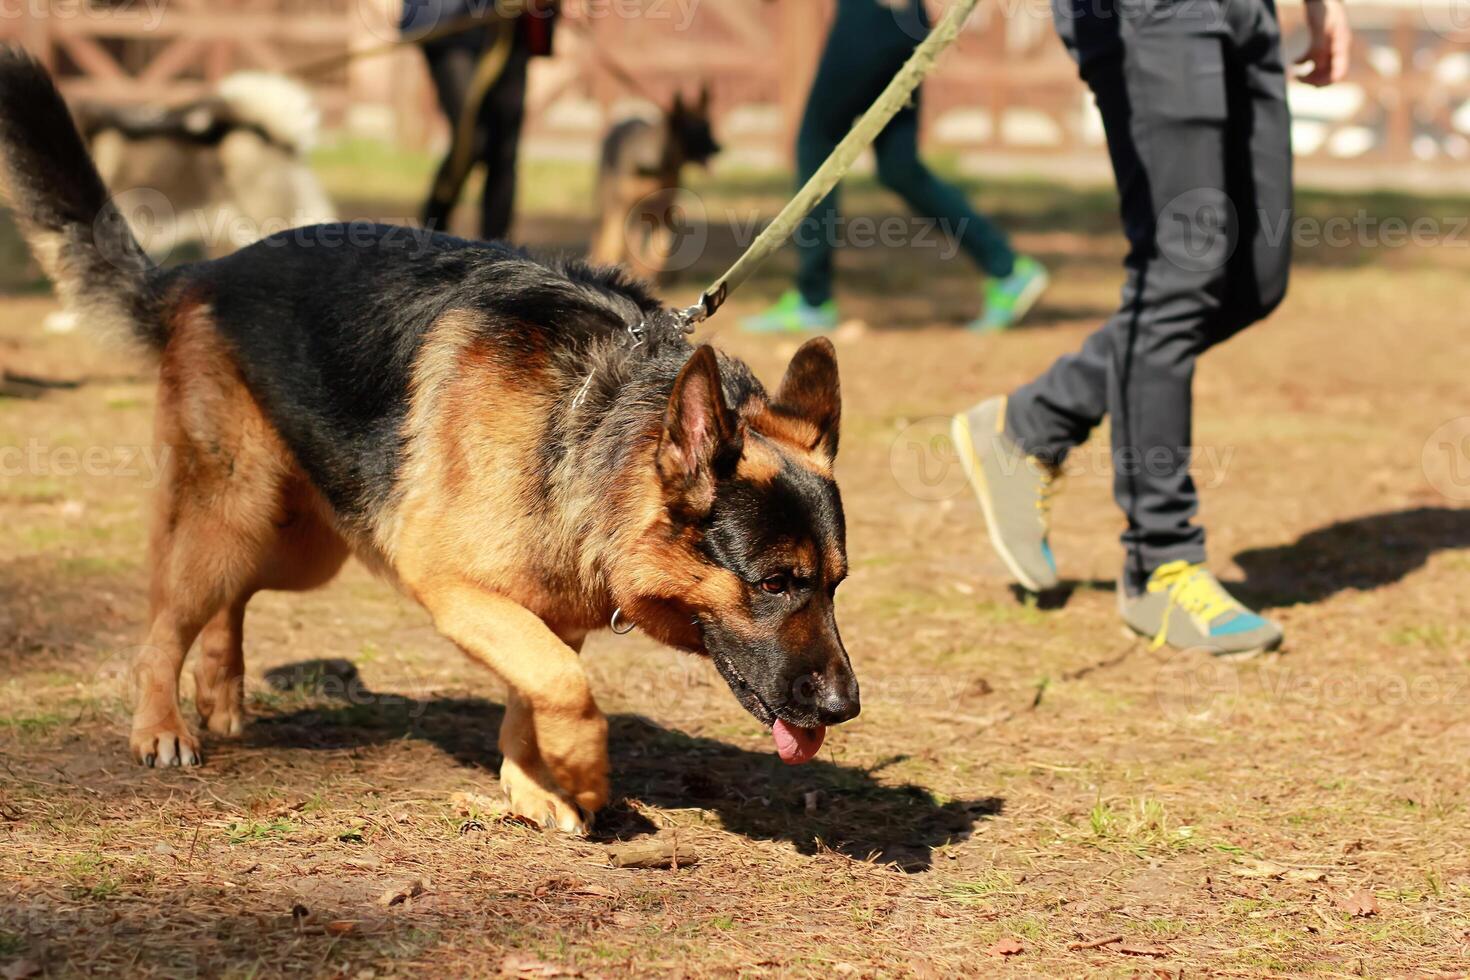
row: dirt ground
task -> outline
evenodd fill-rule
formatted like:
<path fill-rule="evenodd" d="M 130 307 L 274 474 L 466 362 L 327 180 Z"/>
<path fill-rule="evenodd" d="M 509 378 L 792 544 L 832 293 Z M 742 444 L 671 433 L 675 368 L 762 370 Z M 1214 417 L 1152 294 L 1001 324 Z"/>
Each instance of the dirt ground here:
<path fill-rule="evenodd" d="M 864 690 L 862 717 L 830 733 L 819 762 L 788 769 L 709 666 L 633 635 L 592 637 L 584 656 L 611 724 L 616 799 L 594 840 L 570 840 L 500 819 L 494 743 L 501 688 L 432 633 L 422 613 L 358 566 L 316 594 L 260 596 L 251 608 L 247 637 L 250 726 L 241 741 L 208 740 L 201 770 L 139 771 L 126 756 L 125 663 L 144 625 L 145 501 L 154 476 L 148 372 L 78 340 L 39 332 L 51 299 L 23 285 L 0 299 L 0 358 L 12 373 L 79 383 L 0 405 L 0 976 L 256 976 L 687 975 L 872 976 L 1039 975 L 1194 976 L 1463 974 L 1470 958 L 1470 474 L 1465 307 L 1470 252 L 1464 245 L 1304 244 L 1287 305 L 1270 321 L 1204 358 L 1197 380 L 1197 463 L 1214 566 L 1239 593 L 1285 624 L 1286 652 L 1238 667 L 1157 651 L 1120 635 L 1111 580 L 1121 564 L 1103 435 L 1075 455 L 1053 538 L 1069 586 L 1039 602 L 1013 592 L 942 434 L 949 412 L 1019 384 L 1080 343 L 1118 295 L 1120 247 L 1107 193 L 1021 183 L 975 190 L 1057 274 L 1045 306 L 1025 329 L 995 337 L 957 330 L 978 304 L 972 271 L 930 249 L 872 246 L 843 253 L 841 357 L 845 415 L 839 473 L 849 515 L 852 576 L 840 593 L 839 620 Z M 778 293 L 791 258 L 784 254 L 735 300 L 716 339 L 774 382 L 794 343 L 741 336 L 730 321 Z M 1305 215 L 1463 216 L 1469 203 L 1382 196 L 1308 196 Z M 668 289 L 683 304 L 734 252 L 736 235 L 712 213 L 708 246 Z M 654 836 L 678 841 L 678 869 L 611 868 L 609 847 Z M 526 240 L 573 248 L 589 223 L 548 207 L 521 224 Z M 706 185 L 708 203 L 771 212 L 778 184 Z M 895 214 L 893 201 L 867 191 L 852 196 L 854 213 Z M 394 203 L 353 202 L 358 213 L 394 214 Z"/>

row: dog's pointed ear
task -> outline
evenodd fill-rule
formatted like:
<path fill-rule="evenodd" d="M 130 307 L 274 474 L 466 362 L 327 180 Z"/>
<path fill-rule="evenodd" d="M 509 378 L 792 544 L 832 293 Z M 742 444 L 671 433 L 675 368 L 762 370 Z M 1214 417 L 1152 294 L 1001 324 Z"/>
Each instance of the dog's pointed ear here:
<path fill-rule="evenodd" d="M 713 348 L 707 344 L 699 347 L 678 375 L 665 412 L 664 425 L 656 460 L 666 499 L 671 507 L 692 516 L 706 515 L 713 505 L 716 481 L 721 468 L 730 460 L 738 460 L 742 447 L 742 434 L 737 416 L 725 403 L 718 362 Z"/>
<path fill-rule="evenodd" d="M 674 116 L 682 116 L 686 110 L 682 90 L 674 94 L 670 110 L 670 114 Z"/>
<path fill-rule="evenodd" d="M 707 113 L 709 109 L 711 97 L 710 84 L 706 81 L 701 83 L 699 98 L 697 105 L 698 112 L 702 115 Z"/>
<path fill-rule="evenodd" d="M 776 413 L 808 422 L 815 433 L 814 440 L 804 448 L 822 453 L 830 460 L 836 457 L 841 413 L 841 394 L 835 347 L 826 337 L 817 337 L 805 343 L 795 354 L 778 389 L 771 407 Z"/>

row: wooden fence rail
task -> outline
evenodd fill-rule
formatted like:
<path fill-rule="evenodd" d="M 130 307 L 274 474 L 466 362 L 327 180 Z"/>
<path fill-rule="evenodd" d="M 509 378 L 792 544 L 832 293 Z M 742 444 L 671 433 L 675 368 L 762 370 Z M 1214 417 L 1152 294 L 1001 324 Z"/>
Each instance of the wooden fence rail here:
<path fill-rule="evenodd" d="M 705 81 L 714 89 L 718 128 L 732 158 L 755 165 L 784 165 L 833 0 L 684 0 L 566 0 L 567 22 L 558 36 L 558 55 L 535 64 L 528 139 L 529 152 L 590 157 L 603 128 L 649 93 L 658 102 Z M 231 71 L 247 67 L 282 71 L 316 57 L 371 46 L 393 36 L 397 0 L 28 0 L 8 5 L 0 0 L 0 38 L 18 40 L 47 61 L 70 96 L 131 102 L 178 100 L 199 93 Z M 1454 0 L 1355 0 L 1350 9 L 1358 37 L 1353 73 L 1345 85 L 1320 93 L 1293 86 L 1297 154 L 1322 165 L 1395 165 L 1457 169 L 1470 157 L 1470 25 L 1456 23 Z M 933 148 L 973 155 L 1101 155 L 1101 134 L 1088 98 L 1051 27 L 1045 2 L 999 0 L 978 14 L 925 90 L 926 142 Z M 418 145 L 443 136 L 418 53 L 407 49 L 352 64 L 314 84 L 330 125 Z M 1288 50 L 1303 47 L 1299 6 L 1282 6 Z M 635 77 L 640 93 L 628 92 L 613 65 Z"/>

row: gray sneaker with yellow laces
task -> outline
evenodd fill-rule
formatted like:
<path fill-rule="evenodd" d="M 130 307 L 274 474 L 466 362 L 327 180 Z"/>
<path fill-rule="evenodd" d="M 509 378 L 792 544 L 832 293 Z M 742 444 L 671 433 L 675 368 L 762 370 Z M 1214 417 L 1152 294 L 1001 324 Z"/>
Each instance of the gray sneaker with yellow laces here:
<path fill-rule="evenodd" d="M 1174 560 L 1155 569 L 1141 592 L 1128 596 L 1121 582 L 1119 586 L 1120 612 L 1127 626 L 1135 632 L 1152 638 L 1151 650 L 1166 645 L 1176 649 L 1199 649 L 1216 656 L 1243 659 L 1274 649 L 1281 644 L 1284 634 L 1277 624 L 1251 611 L 1229 594 L 1211 572 L 1200 564 Z"/>
<path fill-rule="evenodd" d="M 1058 585 L 1057 567 L 1048 541 L 1050 506 L 1060 478 L 1057 470 L 1034 456 L 1029 456 L 1004 433 L 1005 396 L 985 401 L 952 418 L 951 433 L 959 458 L 983 511 L 992 545 L 1017 581 L 1028 590 L 1041 593 Z"/>

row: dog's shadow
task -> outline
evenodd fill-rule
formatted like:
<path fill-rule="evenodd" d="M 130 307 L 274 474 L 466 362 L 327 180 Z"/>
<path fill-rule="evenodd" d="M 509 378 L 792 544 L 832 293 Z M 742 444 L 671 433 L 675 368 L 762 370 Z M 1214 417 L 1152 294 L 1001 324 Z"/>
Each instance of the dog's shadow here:
<path fill-rule="evenodd" d="M 933 848 L 968 838 L 978 822 L 1002 812 L 1001 799 L 946 800 L 914 784 L 891 785 L 877 780 L 877 772 L 906 758 L 898 756 L 867 769 L 817 759 L 801 767 L 787 767 L 771 752 L 751 752 L 716 740 L 684 734 L 635 715 L 610 716 L 610 748 L 615 802 L 598 817 L 598 837 L 624 840 L 656 830 L 629 800 L 668 809 L 695 807 L 715 813 L 724 829 L 755 839 L 789 841 L 804 855 L 829 850 L 918 872 L 931 867 Z M 419 699 L 367 690 L 349 662 L 315 660 L 273 669 L 266 677 L 274 688 L 315 694 L 309 707 L 257 715 L 248 730 L 247 743 L 255 747 L 335 749 L 417 738 L 432 743 L 460 763 L 496 774 L 501 760 L 494 747 L 504 707 L 479 697 Z"/>

